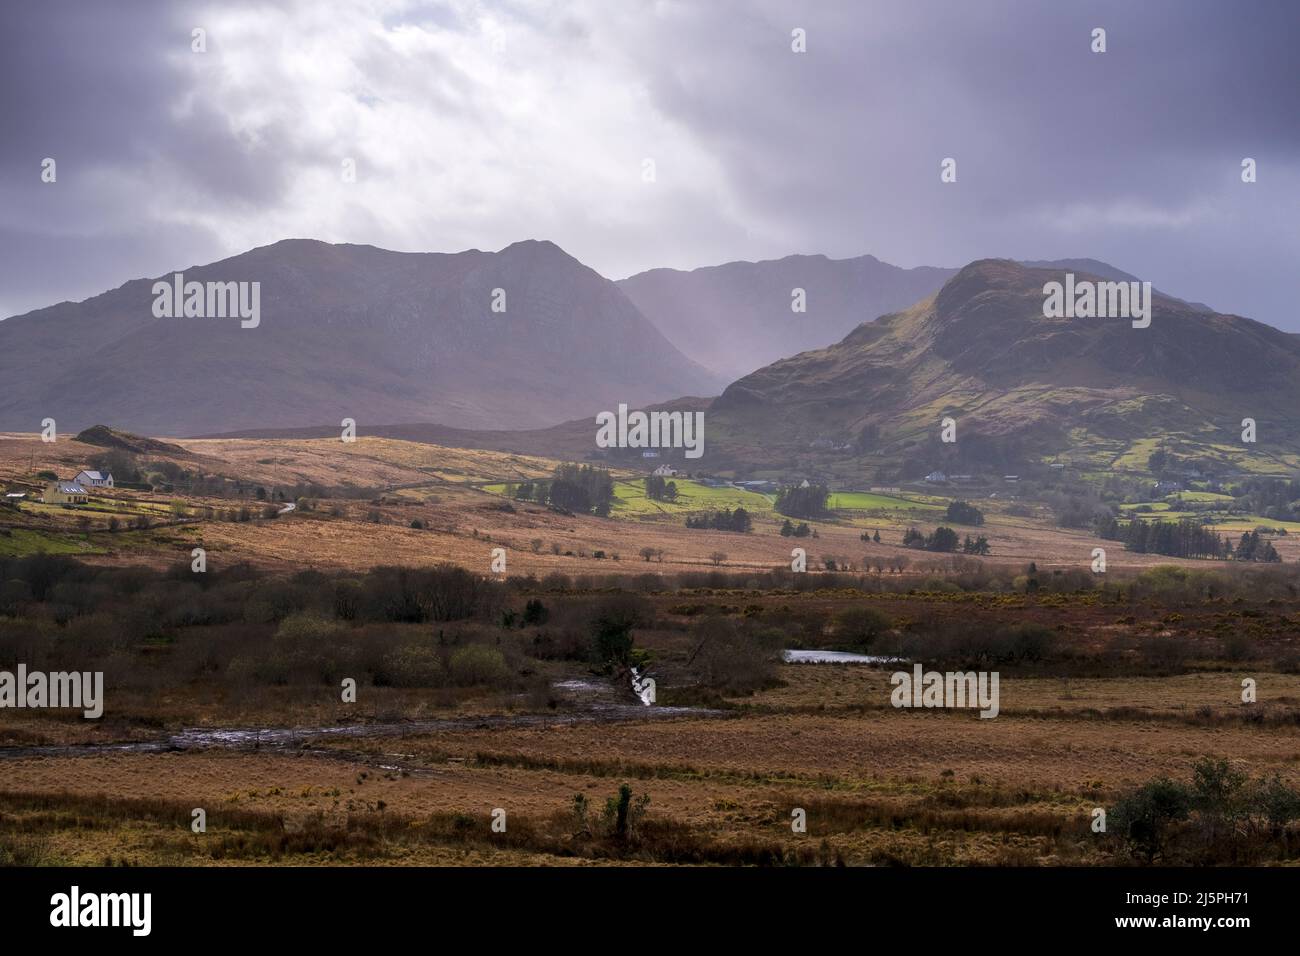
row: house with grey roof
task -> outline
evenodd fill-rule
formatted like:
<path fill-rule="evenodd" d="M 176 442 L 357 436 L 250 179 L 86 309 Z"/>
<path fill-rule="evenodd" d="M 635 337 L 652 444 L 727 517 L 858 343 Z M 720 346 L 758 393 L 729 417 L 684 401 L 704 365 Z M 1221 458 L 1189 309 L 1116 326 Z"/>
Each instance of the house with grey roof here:
<path fill-rule="evenodd" d="M 111 473 L 107 472 L 83 470 L 77 474 L 74 480 L 85 488 L 114 488 L 114 481 Z"/>

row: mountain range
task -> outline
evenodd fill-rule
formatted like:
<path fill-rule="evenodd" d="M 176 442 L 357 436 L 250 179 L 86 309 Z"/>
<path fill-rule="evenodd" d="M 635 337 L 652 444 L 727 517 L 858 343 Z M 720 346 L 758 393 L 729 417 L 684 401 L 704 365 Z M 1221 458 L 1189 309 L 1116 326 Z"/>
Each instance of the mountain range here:
<path fill-rule="evenodd" d="M 870 255 L 838 260 L 821 255 L 795 255 L 757 262 L 740 261 L 688 271 L 655 268 L 617 282 L 630 299 L 678 348 L 731 381 L 786 356 L 834 343 L 862 322 L 904 308 L 938 290 L 958 270 L 925 266 L 905 269 L 881 261 Z M 795 311 L 794 290 L 802 290 L 804 311 Z"/>
<path fill-rule="evenodd" d="M 708 410 L 715 464 L 761 468 L 839 459 L 902 463 L 894 476 L 915 477 L 940 464 L 963 468 L 1009 466 L 1032 457 L 1058 456 L 1084 467 L 1106 468 L 1143 443 L 1159 443 L 1240 466 L 1245 454 L 1290 466 L 1300 442 L 1300 338 L 1258 322 L 1153 292 L 1150 327 L 1136 329 L 1128 318 L 1046 318 L 1043 287 L 1074 268 L 1037 268 L 1007 260 L 981 260 L 964 267 L 935 293 L 907 309 L 864 322 L 834 345 L 781 359 L 732 383 Z M 1258 441 L 1249 448 L 1241 440 L 1244 418 L 1256 421 Z M 944 418 L 954 419 L 956 442 L 943 443 L 940 426 Z M 1110 278 L 1081 270 L 1077 280 Z"/>
<path fill-rule="evenodd" d="M 0 321 L 0 429 L 34 431 L 49 416 L 67 433 L 99 422 L 146 434 L 177 436 L 240 429 L 312 426 L 354 418 L 359 425 L 417 420 L 467 428 L 523 429 L 544 426 L 626 402 L 635 405 L 692 394 L 715 395 L 725 382 L 676 350 L 618 287 L 547 241 L 520 241 L 495 253 L 472 250 L 455 254 L 399 253 L 366 246 L 289 239 L 221 261 L 183 270 L 184 282 L 260 282 L 260 317 L 256 327 L 242 327 L 239 318 L 155 318 L 154 281 L 172 282 L 172 274 L 137 280 L 79 303 L 64 303 Z"/>
<path fill-rule="evenodd" d="M 355 418 L 361 431 L 440 443 L 576 457 L 593 454 L 593 415 L 619 405 L 707 410 L 704 468 L 739 471 L 798 471 L 870 478 L 914 477 L 932 467 L 990 469 L 1053 456 L 1100 471 L 1158 444 L 1239 467 L 1300 467 L 1300 336 L 1154 291 L 1150 328 L 1133 328 L 1129 320 L 1045 318 L 1043 286 L 1072 272 L 1080 279 L 1131 281 L 1134 277 L 1097 260 L 979 260 L 960 269 L 900 269 L 868 256 L 843 260 L 805 255 L 691 271 L 652 270 L 614 284 L 549 242 L 521 241 L 494 253 L 422 254 L 289 239 L 183 273 L 186 281 L 255 281 L 261 284 L 261 318 L 254 329 L 233 318 L 157 318 L 152 279 L 139 279 L 80 303 L 65 303 L 0 322 L 0 429 L 30 431 L 52 416 L 64 433 L 98 423 L 152 435 L 333 434 L 342 418 Z M 1246 449 L 1239 438 L 1244 417 L 1258 422 L 1259 444 Z M 956 422 L 957 442 L 939 441 L 943 418 Z M 807 312 L 791 312 L 792 289 L 804 289 Z"/>

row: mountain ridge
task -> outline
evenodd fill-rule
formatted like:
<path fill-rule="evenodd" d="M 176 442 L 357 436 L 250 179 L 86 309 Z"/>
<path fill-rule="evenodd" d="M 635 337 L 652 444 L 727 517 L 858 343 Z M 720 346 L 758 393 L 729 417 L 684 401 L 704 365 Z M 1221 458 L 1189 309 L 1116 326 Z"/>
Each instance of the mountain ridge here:
<path fill-rule="evenodd" d="M 173 274 L 134 280 L 81 302 L 63 303 L 0 321 L 0 374 L 8 384 L 0 399 L 0 428 L 34 428 L 47 416 L 69 431 L 107 420 L 127 430 L 163 435 L 316 424 L 349 416 L 359 421 L 436 420 L 459 427 L 537 427 L 554 424 L 621 401 L 639 403 L 716 390 L 724 383 L 675 349 L 616 286 L 547 240 L 521 240 L 497 252 L 411 253 L 292 238 L 182 271 L 187 282 L 258 281 L 262 314 L 257 328 L 241 328 L 238 319 L 156 318 L 152 312 L 154 282 L 170 282 Z M 498 288 L 505 311 L 492 311 Z"/>
<path fill-rule="evenodd" d="M 1074 451 L 1098 464 L 1107 447 L 1117 455 L 1141 438 L 1215 448 L 1224 460 L 1233 460 L 1243 417 L 1267 421 L 1268 448 L 1248 451 L 1291 457 L 1300 446 L 1300 432 L 1293 411 L 1300 399 L 1300 343 L 1291 335 L 1245 317 L 1203 311 L 1184 301 L 1152 291 L 1152 327 L 1136 330 L 1127 319 L 1048 319 L 1043 315 L 1044 283 L 1061 280 L 1065 270 L 1028 267 L 1010 260 L 979 260 L 962 268 L 938 292 L 906 309 L 862 323 L 836 344 L 781 359 L 733 382 L 711 406 L 713 465 L 759 468 L 789 461 L 819 466 L 809 442 L 820 438 L 867 462 L 876 458 L 880 476 L 912 477 L 929 462 L 1009 461 Z M 939 446 L 940 419 L 954 417 L 959 438 L 953 449 Z M 893 474 L 884 458 L 905 463 Z"/>

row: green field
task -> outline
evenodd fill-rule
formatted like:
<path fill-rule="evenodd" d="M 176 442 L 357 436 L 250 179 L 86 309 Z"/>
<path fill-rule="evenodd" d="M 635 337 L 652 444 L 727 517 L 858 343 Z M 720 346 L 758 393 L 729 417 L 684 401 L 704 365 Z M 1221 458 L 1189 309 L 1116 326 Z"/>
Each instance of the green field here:
<path fill-rule="evenodd" d="M 657 515 L 682 515 L 696 511 L 732 509 L 742 507 L 755 514 L 770 513 L 773 509 L 773 497 L 732 487 L 712 487 L 688 479 L 672 478 L 679 494 L 675 502 L 653 501 L 645 496 L 644 479 L 614 481 L 614 497 L 611 515 L 626 517 L 649 517 Z M 481 486 L 483 491 L 504 496 L 507 483 L 493 483 Z"/>
<path fill-rule="evenodd" d="M 1258 514 L 1230 515 L 1216 511 L 1185 511 L 1175 510 L 1176 499 L 1169 501 L 1157 501 L 1120 505 L 1122 517 L 1152 521 L 1156 520 L 1177 521 L 1185 518 L 1198 520 L 1202 518 L 1209 518 L 1211 527 L 1222 533 L 1251 531 L 1257 527 L 1284 528 L 1289 533 L 1300 533 L 1300 523 L 1267 518 Z M 1181 495 L 1185 501 L 1231 502 L 1233 497 L 1206 492 L 1185 492 Z M 1142 505 L 1150 506 L 1151 512 L 1136 513 L 1135 509 Z"/>
<path fill-rule="evenodd" d="M 1300 533 L 1300 522 L 1271 519 L 1258 515 L 1236 515 L 1229 517 L 1216 517 L 1214 527 L 1220 531 L 1251 531 L 1257 527 L 1280 528 L 1286 529 L 1288 534 Z"/>
<path fill-rule="evenodd" d="M 19 557 L 38 553 L 75 555 L 97 553 L 104 553 L 103 549 L 92 545 L 82 537 L 20 528 L 9 528 L 7 534 L 0 535 L 0 556 L 9 557 Z"/>
<path fill-rule="evenodd" d="M 1231 502 L 1235 499 L 1230 495 L 1205 491 L 1185 491 L 1178 494 L 1184 501 L 1203 502 Z"/>
<path fill-rule="evenodd" d="M 742 507 L 754 514 L 770 513 L 773 507 L 773 497 L 731 487 L 712 487 L 685 479 L 670 479 L 676 483 L 678 496 L 675 502 L 653 501 L 645 496 L 643 479 L 628 481 L 616 481 L 614 487 L 615 498 L 612 513 L 616 515 L 636 516 L 662 514 L 673 515 L 705 510 L 721 510 Z"/>
<path fill-rule="evenodd" d="M 773 513 L 775 497 L 729 486 L 713 487 L 689 479 L 675 478 L 678 496 L 675 502 L 653 501 L 645 496 L 643 479 L 614 481 L 614 500 L 611 514 L 615 516 L 644 517 L 659 515 L 681 515 L 698 511 L 731 509 L 742 507 L 756 515 Z M 947 506 L 948 498 L 924 495 L 906 497 L 868 492 L 846 492 L 832 492 L 827 504 L 832 511 L 863 512 L 912 516 L 940 512 Z M 504 496 L 507 486 L 505 482 L 482 485 L 483 491 Z"/>
<path fill-rule="evenodd" d="M 832 510 L 839 511 L 925 512 L 938 511 L 946 508 L 947 499 L 938 499 L 930 496 L 914 499 L 868 492 L 835 492 L 830 495 L 829 506 Z"/>

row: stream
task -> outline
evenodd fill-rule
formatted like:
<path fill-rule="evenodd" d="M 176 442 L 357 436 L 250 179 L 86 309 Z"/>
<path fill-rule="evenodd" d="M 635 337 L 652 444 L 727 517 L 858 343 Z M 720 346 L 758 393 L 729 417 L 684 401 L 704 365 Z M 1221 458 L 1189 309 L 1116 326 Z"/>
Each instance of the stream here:
<path fill-rule="evenodd" d="M 243 750 L 266 750 L 276 752 L 305 751 L 311 743 L 340 738 L 375 738 L 485 730 L 556 726 L 593 723 L 724 716 L 724 711 L 693 707 L 650 706 L 644 699 L 638 703 L 626 703 L 622 692 L 611 683 L 595 680 L 568 680 L 553 685 L 582 709 L 568 711 L 474 716 L 292 728 L 189 728 L 152 740 L 96 744 L 0 747 L 0 760 L 38 757 L 53 758 L 121 753 L 138 754 L 196 751 L 210 749 Z M 337 755 L 333 749 L 310 752 Z"/>

